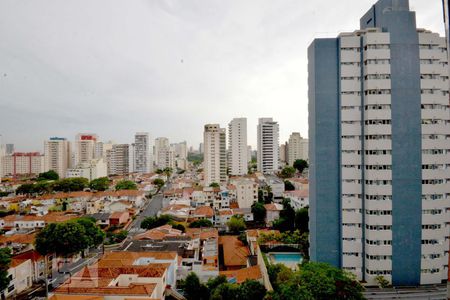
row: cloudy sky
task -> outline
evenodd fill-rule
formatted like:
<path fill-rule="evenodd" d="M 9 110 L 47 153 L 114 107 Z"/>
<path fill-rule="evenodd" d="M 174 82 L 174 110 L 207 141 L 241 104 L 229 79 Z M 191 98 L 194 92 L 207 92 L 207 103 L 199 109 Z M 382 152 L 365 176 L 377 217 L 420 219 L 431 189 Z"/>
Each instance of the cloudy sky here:
<path fill-rule="evenodd" d="M 3 143 L 15 143 L 17 150 L 43 150 L 43 140 L 51 136 L 62 136 L 73 140 L 77 132 L 95 132 L 104 140 L 113 140 L 124 143 L 131 142 L 135 131 L 149 131 L 154 137 L 165 136 L 174 142 L 185 140 L 196 148 L 202 139 L 203 125 L 207 123 L 219 123 L 224 127 L 234 117 L 248 117 L 249 144 L 256 145 L 256 125 L 258 117 L 272 117 L 280 123 L 280 142 L 284 142 L 293 130 L 307 137 L 307 47 L 315 37 L 335 37 L 340 31 L 353 31 L 359 27 L 359 19 L 376 0 L 161 0 L 0 0 L 0 132 L 3 136 Z M 417 12 L 417 26 L 443 33 L 441 0 L 410 0 L 411 8 Z"/>

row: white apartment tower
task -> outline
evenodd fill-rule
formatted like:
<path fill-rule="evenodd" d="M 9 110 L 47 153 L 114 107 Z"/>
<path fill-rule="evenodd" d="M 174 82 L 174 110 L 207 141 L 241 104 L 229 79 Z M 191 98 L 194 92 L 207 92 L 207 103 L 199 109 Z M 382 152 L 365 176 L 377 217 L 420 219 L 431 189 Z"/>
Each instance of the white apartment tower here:
<path fill-rule="evenodd" d="M 225 183 L 227 180 L 226 147 L 226 132 L 225 128 L 220 128 L 219 124 L 208 124 L 204 126 L 204 176 L 205 186 L 207 186 L 214 182 L 219 183 Z"/>
<path fill-rule="evenodd" d="M 44 142 L 44 171 L 52 170 L 59 174 L 59 178 L 64 178 L 67 170 L 70 167 L 71 155 L 70 143 L 66 138 L 53 137 L 48 140 Z"/>
<path fill-rule="evenodd" d="M 97 145 L 98 136 L 96 134 L 86 133 L 80 133 L 76 135 L 75 146 L 75 165 L 82 163 L 89 163 L 93 159 L 94 159 L 100 150 Z"/>
<path fill-rule="evenodd" d="M 436 33 L 416 28 L 414 12 L 410 11 L 407 0 L 380 0 L 361 19 L 361 29 L 354 32 L 344 33 L 333 39 L 316 39 L 309 48 L 309 123 L 310 155 L 310 252 L 312 261 L 327 262 L 351 272 L 369 284 L 376 284 L 376 277 L 381 275 L 395 286 L 437 284 L 447 280 L 449 257 L 450 201 L 450 161 L 449 72 L 446 40 Z"/>
<path fill-rule="evenodd" d="M 134 153 L 134 172 L 144 173 L 148 173 L 152 171 L 153 167 L 153 163 L 152 152 L 153 146 L 151 145 L 151 141 L 150 136 L 148 132 L 139 132 L 135 134 Z"/>
<path fill-rule="evenodd" d="M 287 150 L 287 163 L 292 167 L 295 160 L 301 159 L 306 160 L 308 159 L 307 147 L 308 143 L 307 139 L 303 139 L 300 134 L 299 132 L 293 132 L 290 136 L 288 141 Z"/>
<path fill-rule="evenodd" d="M 279 127 L 278 123 L 271 118 L 259 118 L 259 122 L 257 126 L 257 169 L 264 174 L 273 174 L 278 170 L 279 166 Z"/>
<path fill-rule="evenodd" d="M 157 168 L 162 170 L 166 168 L 176 169 L 175 168 L 175 152 L 173 147 L 171 146 L 162 146 L 164 147 L 159 147 L 158 151 L 158 155 Z"/>
<path fill-rule="evenodd" d="M 247 134 L 247 118 L 234 118 L 228 125 L 228 162 L 230 173 L 230 175 L 244 175 L 248 173 L 248 157 Z"/>
<path fill-rule="evenodd" d="M 161 148 L 167 148 L 170 146 L 169 141 L 169 139 L 165 137 L 159 137 L 155 139 L 154 152 L 154 161 L 155 165 L 159 165 L 158 164 L 159 159 L 158 154 Z"/>
<path fill-rule="evenodd" d="M 129 163 L 129 152 L 130 144 L 114 144 L 111 150 L 108 150 L 109 154 L 108 157 L 110 163 L 106 165 L 109 173 L 108 175 L 125 175 L 130 172 Z"/>

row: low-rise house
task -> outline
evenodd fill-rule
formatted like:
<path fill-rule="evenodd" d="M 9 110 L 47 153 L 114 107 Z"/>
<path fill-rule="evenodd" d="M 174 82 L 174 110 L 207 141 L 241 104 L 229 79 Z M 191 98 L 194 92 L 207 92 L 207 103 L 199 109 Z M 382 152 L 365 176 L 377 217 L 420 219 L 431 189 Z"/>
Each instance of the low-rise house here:
<path fill-rule="evenodd" d="M 274 220 L 278 219 L 280 215 L 281 210 L 283 209 L 283 205 L 281 204 L 275 203 L 271 203 L 269 204 L 265 204 L 264 206 L 266 209 L 266 216 L 265 221 L 268 226 L 271 226 Z"/>
<path fill-rule="evenodd" d="M 177 229 L 172 228 L 172 226 L 168 224 L 162 226 L 151 229 L 144 232 L 133 237 L 134 240 L 150 240 L 154 241 L 163 240 L 167 239 L 180 237 L 184 235 L 182 231 Z"/>
<path fill-rule="evenodd" d="M 178 221 L 185 221 L 189 218 L 191 209 L 190 205 L 184 204 L 180 204 L 174 203 L 176 204 L 171 204 L 168 206 L 162 209 L 159 213 L 159 215 L 168 215 L 172 217 L 174 219 Z"/>
<path fill-rule="evenodd" d="M 132 190 L 120 190 L 118 191 L 109 191 L 99 192 L 95 193 L 93 197 L 96 198 L 104 200 L 106 202 L 128 201 L 128 202 L 132 203 L 133 207 L 140 209 L 144 204 L 145 197 L 145 193 L 144 191 Z"/>
<path fill-rule="evenodd" d="M 8 287 L 3 291 L 1 293 L 3 299 L 3 296 L 7 298 L 11 298 L 15 295 L 24 291 L 28 289 L 32 286 L 33 280 L 33 267 L 31 259 L 17 259 L 13 258 L 11 261 L 10 267 L 8 270 L 8 275 L 11 280 Z"/>
<path fill-rule="evenodd" d="M 109 226 L 110 224 L 110 213 L 94 213 L 86 216 L 91 217 L 95 219 L 97 225 L 104 227 Z"/>
<path fill-rule="evenodd" d="M 232 208 L 233 215 L 240 216 L 247 222 L 252 221 L 254 221 L 254 216 L 251 210 L 251 208 L 234 208 L 233 210 Z"/>
<path fill-rule="evenodd" d="M 200 206 L 191 211 L 191 213 L 189 219 L 193 221 L 193 220 L 206 219 L 212 222 L 211 223 L 215 222 L 214 221 L 214 210 L 209 206 Z"/>
<path fill-rule="evenodd" d="M 228 282 L 240 284 L 246 281 L 247 280 L 255 280 L 261 283 L 263 283 L 263 279 L 260 267 L 259 265 L 249 267 L 235 270 L 231 270 L 221 271 L 218 274 L 226 276 L 228 280 Z"/>
<path fill-rule="evenodd" d="M 309 190 L 307 189 L 302 189 L 304 190 L 285 191 L 283 194 L 284 198 L 288 198 L 292 201 L 290 203 L 292 207 L 296 210 L 304 207 L 309 206 Z"/>
<path fill-rule="evenodd" d="M 67 214 L 59 212 L 49 213 L 45 215 L 41 216 L 33 215 L 9 215 L 2 218 L 4 226 L 1 228 L 4 229 L 28 230 L 41 229 L 46 225 L 50 223 L 57 223 L 67 221 L 74 218 L 78 218 L 78 215 L 72 214 Z"/>
<path fill-rule="evenodd" d="M 278 177 L 274 175 L 265 175 L 264 183 L 270 187 L 273 194 L 274 200 L 278 199 L 280 201 L 282 200 L 284 189 L 284 181 Z"/>
<path fill-rule="evenodd" d="M 129 201 L 125 200 L 118 200 L 120 201 L 116 201 L 104 204 L 104 209 L 102 209 L 106 212 L 114 213 L 115 212 L 123 212 L 131 210 L 133 208 L 133 204 Z"/>
<path fill-rule="evenodd" d="M 11 231 L 13 232 L 8 232 L 0 236 L 0 248 L 9 247 L 12 251 L 13 254 L 20 253 L 34 249 L 34 244 L 36 233 L 35 231 L 27 232 L 21 232 Z"/>
<path fill-rule="evenodd" d="M 220 227 L 225 227 L 227 223 L 231 218 L 233 215 L 233 210 L 228 208 L 228 209 L 219 209 L 215 215 L 214 221 L 214 225 Z"/>
<path fill-rule="evenodd" d="M 112 226 L 118 226 L 126 224 L 129 220 L 130 218 L 130 214 L 126 211 L 122 211 L 124 212 L 115 212 L 110 215 L 109 220 L 109 224 Z"/>
<path fill-rule="evenodd" d="M 33 282 L 37 282 L 43 279 L 45 279 L 45 260 L 44 256 L 40 255 L 36 250 L 30 250 L 25 252 L 18 254 L 13 257 L 13 260 L 31 260 L 32 268 L 32 278 Z"/>
<path fill-rule="evenodd" d="M 248 247 L 241 242 L 236 236 L 219 236 L 219 244 L 223 251 L 223 259 L 224 257 L 223 266 L 223 270 L 235 270 L 247 267 L 248 265 L 248 257 L 250 254 Z"/>

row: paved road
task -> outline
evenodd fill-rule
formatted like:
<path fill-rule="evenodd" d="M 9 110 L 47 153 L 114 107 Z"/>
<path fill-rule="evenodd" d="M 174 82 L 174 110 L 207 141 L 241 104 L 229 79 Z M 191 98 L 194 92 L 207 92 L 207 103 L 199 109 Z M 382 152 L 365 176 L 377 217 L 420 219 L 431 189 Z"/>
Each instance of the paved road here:
<path fill-rule="evenodd" d="M 144 211 L 140 213 L 130 226 L 129 229 L 129 235 L 133 236 L 134 235 L 142 231 L 140 227 L 141 224 L 143 220 L 147 217 L 152 216 L 156 216 L 158 212 L 162 209 L 162 204 L 163 196 L 162 194 L 158 194 L 152 197 L 149 202 L 144 209 Z"/>

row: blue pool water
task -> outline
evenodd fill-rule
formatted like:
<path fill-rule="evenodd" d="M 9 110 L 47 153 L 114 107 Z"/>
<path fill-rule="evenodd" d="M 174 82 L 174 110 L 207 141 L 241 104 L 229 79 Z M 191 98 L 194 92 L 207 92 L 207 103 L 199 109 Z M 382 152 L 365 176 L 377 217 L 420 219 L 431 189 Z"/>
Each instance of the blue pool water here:
<path fill-rule="evenodd" d="M 302 257 L 300 253 L 271 253 L 270 256 L 275 263 L 301 263 L 302 259 Z"/>

